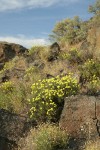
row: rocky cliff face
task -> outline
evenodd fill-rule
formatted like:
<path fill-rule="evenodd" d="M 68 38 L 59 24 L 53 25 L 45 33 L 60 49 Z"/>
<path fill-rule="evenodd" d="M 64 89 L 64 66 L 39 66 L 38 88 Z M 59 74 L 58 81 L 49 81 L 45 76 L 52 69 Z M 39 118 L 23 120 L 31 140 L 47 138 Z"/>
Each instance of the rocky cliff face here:
<path fill-rule="evenodd" d="M 3 64 L 13 58 L 17 55 L 23 55 L 26 51 L 27 53 L 27 49 L 22 46 L 18 44 L 4 42 L 0 42 L 0 68 L 2 68 Z"/>
<path fill-rule="evenodd" d="M 92 96 L 84 96 L 81 95 L 77 96 L 72 96 L 65 99 L 65 103 L 64 108 L 62 112 L 61 118 L 60 120 L 60 124 L 61 128 L 63 128 L 67 130 L 68 134 L 69 134 L 76 137 L 91 139 L 98 138 L 100 137 L 100 96 L 96 97 Z"/>

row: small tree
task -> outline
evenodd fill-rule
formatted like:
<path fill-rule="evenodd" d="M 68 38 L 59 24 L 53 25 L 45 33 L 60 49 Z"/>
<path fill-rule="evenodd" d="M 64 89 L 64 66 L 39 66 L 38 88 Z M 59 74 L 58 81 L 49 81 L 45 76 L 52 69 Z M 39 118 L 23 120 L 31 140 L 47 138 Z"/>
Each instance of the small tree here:
<path fill-rule="evenodd" d="M 87 35 L 87 29 L 86 22 L 84 22 L 77 16 L 76 16 L 72 19 L 66 19 L 61 21 L 56 24 L 53 30 L 53 34 L 51 36 L 54 40 L 57 39 L 55 40 L 59 42 L 63 41 L 67 42 L 71 44 L 79 42 L 85 39 Z"/>
<path fill-rule="evenodd" d="M 98 27 L 100 26 L 100 0 L 96 0 L 96 2 L 94 4 L 89 6 L 89 12 L 94 14 L 94 15 L 90 21 L 89 24 L 90 22 L 90 28 L 91 26 Z"/>

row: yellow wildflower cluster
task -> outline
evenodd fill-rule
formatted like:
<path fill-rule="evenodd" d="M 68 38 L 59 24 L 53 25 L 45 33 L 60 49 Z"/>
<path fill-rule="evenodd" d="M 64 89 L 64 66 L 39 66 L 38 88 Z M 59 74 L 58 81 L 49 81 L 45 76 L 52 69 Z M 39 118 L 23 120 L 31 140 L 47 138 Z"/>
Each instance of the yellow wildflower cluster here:
<path fill-rule="evenodd" d="M 98 77 L 94 76 L 93 77 L 92 81 L 90 81 L 91 85 L 93 85 L 94 87 L 99 84 L 97 83 L 100 83 L 100 79 Z M 99 85 L 100 87 L 100 84 Z"/>
<path fill-rule="evenodd" d="M 12 82 L 11 81 L 7 81 L 7 82 L 2 83 L 2 85 L 0 85 L 0 90 L 6 93 L 7 92 L 11 92 L 12 91 L 14 87 Z"/>
<path fill-rule="evenodd" d="M 59 103 L 59 105 L 63 103 L 64 97 L 71 95 L 73 95 L 77 93 L 79 87 L 77 82 L 76 79 L 72 78 L 71 74 L 68 75 L 63 77 L 57 76 L 58 77 L 48 79 L 40 80 L 36 83 L 33 84 L 31 88 L 32 90 L 32 99 L 28 100 L 31 105 L 31 110 L 30 108 L 31 116 L 31 117 L 36 118 L 37 116 L 41 118 L 47 118 L 45 119 L 51 118 L 55 113 L 58 105 Z"/>
<path fill-rule="evenodd" d="M 85 65 L 88 65 L 86 66 L 90 65 L 95 64 L 94 60 L 93 59 L 88 59 L 85 63 Z"/>

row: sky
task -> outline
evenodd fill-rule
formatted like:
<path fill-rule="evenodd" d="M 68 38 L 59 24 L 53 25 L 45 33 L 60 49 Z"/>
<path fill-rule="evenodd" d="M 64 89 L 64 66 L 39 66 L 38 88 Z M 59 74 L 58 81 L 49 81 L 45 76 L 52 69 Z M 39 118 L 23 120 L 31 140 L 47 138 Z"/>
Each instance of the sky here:
<path fill-rule="evenodd" d="M 96 2 L 94 1 L 96 0 L 0 0 L 0 41 L 4 41 L 23 45 L 25 47 L 30 48 L 35 45 L 46 45 L 48 42 L 49 35 L 51 34 L 54 27 L 56 23 L 66 18 L 73 18 L 74 16 L 78 16 L 84 20 L 87 20 L 93 15 L 88 12 L 88 6 Z"/>

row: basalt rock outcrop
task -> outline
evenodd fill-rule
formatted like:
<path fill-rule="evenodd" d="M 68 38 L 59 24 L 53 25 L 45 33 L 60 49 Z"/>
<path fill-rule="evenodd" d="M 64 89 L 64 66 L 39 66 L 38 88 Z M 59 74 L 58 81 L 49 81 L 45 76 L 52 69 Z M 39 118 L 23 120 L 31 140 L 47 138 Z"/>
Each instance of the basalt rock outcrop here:
<path fill-rule="evenodd" d="M 64 109 L 63 109 L 60 121 L 60 127 L 66 129 L 69 135 L 70 134 L 72 136 L 82 138 L 91 139 L 100 138 L 100 96 L 95 97 L 93 96 L 80 95 L 78 96 L 72 96 L 65 99 Z"/>
<path fill-rule="evenodd" d="M 22 55 L 26 53 L 27 51 L 28 50 L 24 47 L 18 44 L 4 42 L 0 42 L 0 64 L 1 68 L 3 64 L 4 63 L 15 57 L 17 55 Z"/>
<path fill-rule="evenodd" d="M 13 113 L 11 113 L 11 112 L 4 109 L 0 109 L 0 150 L 11 150 L 16 147 L 17 149 L 17 143 L 20 138 L 25 134 L 26 134 L 29 129 L 33 126 L 34 126 L 34 123 L 33 122 L 29 122 L 28 119 L 28 117 L 26 116 L 20 115 Z"/>

